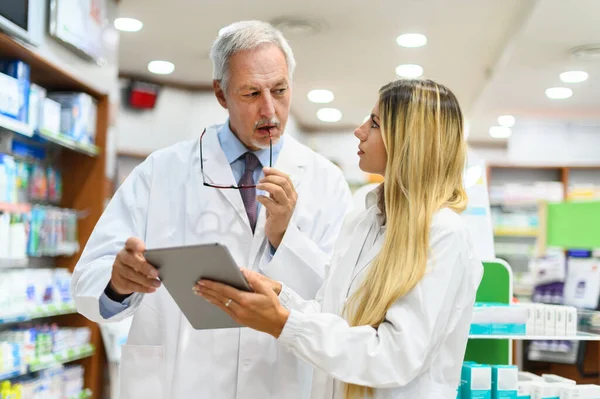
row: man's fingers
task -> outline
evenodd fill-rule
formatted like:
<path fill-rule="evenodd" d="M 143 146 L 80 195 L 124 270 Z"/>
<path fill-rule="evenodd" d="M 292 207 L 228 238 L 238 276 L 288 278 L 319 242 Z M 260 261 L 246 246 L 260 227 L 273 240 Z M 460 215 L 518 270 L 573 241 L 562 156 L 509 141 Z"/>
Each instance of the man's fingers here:
<path fill-rule="evenodd" d="M 265 176 L 279 176 L 283 177 L 287 179 L 291 182 L 289 175 L 279 170 L 278 169 L 265 167 L 264 169 L 263 167 L 263 173 Z"/>
<path fill-rule="evenodd" d="M 272 199 L 268 197 L 260 195 L 256 197 L 258 201 L 259 202 L 270 212 L 275 212 L 280 205 Z"/>
<path fill-rule="evenodd" d="M 155 289 L 157 288 L 147 287 L 136 282 L 123 277 L 120 278 L 119 286 L 126 291 L 144 293 L 153 293 L 157 290 Z"/>
<path fill-rule="evenodd" d="M 260 184 L 267 183 L 271 183 L 280 186 L 285 192 L 288 198 L 292 198 L 294 194 L 295 190 L 289 179 L 281 176 L 275 175 L 266 176 L 258 182 Z"/>
<path fill-rule="evenodd" d="M 148 288 L 160 288 L 160 281 L 155 279 L 146 277 L 146 275 L 140 273 L 129 267 L 125 267 L 120 270 L 120 276 L 130 281 Z"/>
<path fill-rule="evenodd" d="M 134 237 L 130 237 L 126 242 L 125 245 L 125 249 L 132 252 L 138 252 L 140 253 L 145 251 L 145 245 L 143 241 L 139 239 Z"/>
<path fill-rule="evenodd" d="M 268 192 L 273 198 L 277 202 L 282 205 L 287 205 L 290 199 L 283 188 L 275 184 L 271 183 L 261 183 L 257 185 L 257 189 Z"/>
<path fill-rule="evenodd" d="M 158 271 L 151 265 L 145 261 L 141 255 L 127 251 L 122 251 L 119 256 L 121 262 L 126 266 L 133 269 L 138 272 L 152 278 L 158 278 Z"/>

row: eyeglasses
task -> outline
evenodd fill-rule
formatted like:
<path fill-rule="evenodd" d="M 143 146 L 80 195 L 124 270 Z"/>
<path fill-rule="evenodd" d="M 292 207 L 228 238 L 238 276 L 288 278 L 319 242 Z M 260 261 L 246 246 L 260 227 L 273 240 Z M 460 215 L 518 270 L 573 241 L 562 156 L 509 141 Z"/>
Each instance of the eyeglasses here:
<path fill-rule="evenodd" d="M 203 165 L 203 158 L 202 141 L 204 136 L 206 132 L 205 128 L 200 138 L 200 160 L 201 172 L 204 186 L 220 189 L 247 189 L 256 188 L 256 185 L 238 185 L 240 186 L 232 185 L 223 185 L 207 183 L 206 180 Z M 270 155 L 269 162 L 269 167 L 272 167 L 272 150 L 273 152 L 272 143 L 272 139 L 269 134 L 269 151 L 270 149 L 269 157 Z"/>

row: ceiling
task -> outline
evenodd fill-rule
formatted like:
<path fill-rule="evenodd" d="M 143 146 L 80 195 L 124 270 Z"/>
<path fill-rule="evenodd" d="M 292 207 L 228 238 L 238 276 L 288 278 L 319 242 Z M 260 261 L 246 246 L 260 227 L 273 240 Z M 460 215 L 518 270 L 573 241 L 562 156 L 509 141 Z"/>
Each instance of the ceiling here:
<path fill-rule="evenodd" d="M 600 0 L 304 0 L 300 1 L 250 0 L 123 0 L 120 4 L 119 16 L 140 19 L 145 25 L 139 33 L 121 33 L 119 61 L 121 72 L 151 77 L 146 68 L 149 61 L 159 59 L 171 61 L 176 65 L 175 72 L 163 80 L 209 87 L 213 69 L 207 54 L 220 28 L 236 20 L 253 19 L 275 21 L 283 19 L 302 19 L 318 25 L 319 32 L 303 36 L 284 29 L 284 34 L 291 44 L 298 64 L 294 78 L 292 112 L 300 126 L 307 131 L 347 131 L 361 123 L 375 101 L 378 87 L 395 78 L 395 66 L 406 63 L 423 65 L 426 77 L 447 85 L 458 95 L 469 124 L 469 139 L 473 141 L 492 141 L 487 130 L 501 114 L 513 114 L 518 121 L 554 118 L 600 124 L 600 60 L 578 60 L 569 55 L 569 49 L 582 45 L 600 43 Z M 571 84 L 574 94 L 572 98 L 560 101 L 546 99 L 544 89 L 560 84 L 558 73 L 571 69 L 586 70 L 590 77 L 585 83 Z M 429 42 L 425 47 L 413 49 L 401 48 L 394 41 L 399 34 L 413 32 L 426 34 Z M 339 123 L 323 123 L 316 118 L 316 111 L 321 107 L 334 107 L 342 110 L 343 118 Z M 335 100 L 329 105 L 312 104 L 306 94 L 313 89 L 327 89 L 334 92 Z"/>

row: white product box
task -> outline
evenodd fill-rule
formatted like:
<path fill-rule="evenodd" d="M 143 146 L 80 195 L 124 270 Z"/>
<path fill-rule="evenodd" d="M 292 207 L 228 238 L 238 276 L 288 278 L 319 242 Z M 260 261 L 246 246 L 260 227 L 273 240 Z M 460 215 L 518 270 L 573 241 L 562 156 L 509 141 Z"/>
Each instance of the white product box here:
<path fill-rule="evenodd" d="M 555 306 L 545 305 L 544 308 L 544 335 L 549 336 L 556 336 L 556 311 Z"/>
<path fill-rule="evenodd" d="M 534 326 L 535 335 L 544 335 L 545 333 L 545 305 L 538 304 L 540 305 L 534 305 L 534 317 L 535 323 L 534 321 L 535 328 Z"/>
<path fill-rule="evenodd" d="M 545 382 L 550 383 L 558 383 L 570 386 L 572 386 L 576 385 L 576 381 L 552 374 L 542 374 L 542 378 Z"/>
<path fill-rule="evenodd" d="M 537 381 L 533 383 L 532 389 L 531 399 L 549 399 L 560 398 L 562 392 L 565 388 L 569 388 L 571 385 L 556 383 L 551 383 L 543 381 Z"/>
<path fill-rule="evenodd" d="M 566 335 L 566 307 L 562 306 L 555 306 L 555 334 L 558 336 L 562 336 Z"/>
<path fill-rule="evenodd" d="M 20 96 L 19 84 L 18 80 L 10 76 L 0 73 L 0 114 L 4 114 L 16 119 L 19 115 L 19 110 L 21 105 Z"/>
<path fill-rule="evenodd" d="M 600 398 L 600 386 L 596 385 L 579 385 L 563 388 L 561 394 L 560 399 L 595 399 Z"/>
<path fill-rule="evenodd" d="M 48 98 L 43 99 L 43 113 L 40 128 L 47 129 L 52 133 L 56 134 L 60 133 L 61 111 L 61 107 L 59 103 L 55 101 Z"/>
<path fill-rule="evenodd" d="M 518 390 L 517 397 L 530 397 L 532 394 L 533 384 L 537 382 L 543 382 L 541 377 L 532 373 L 526 372 L 518 372 Z"/>
<path fill-rule="evenodd" d="M 575 336 L 577 333 L 578 322 L 577 311 L 575 307 L 565 307 L 566 311 L 565 323 L 566 331 L 566 335 L 571 336 Z"/>

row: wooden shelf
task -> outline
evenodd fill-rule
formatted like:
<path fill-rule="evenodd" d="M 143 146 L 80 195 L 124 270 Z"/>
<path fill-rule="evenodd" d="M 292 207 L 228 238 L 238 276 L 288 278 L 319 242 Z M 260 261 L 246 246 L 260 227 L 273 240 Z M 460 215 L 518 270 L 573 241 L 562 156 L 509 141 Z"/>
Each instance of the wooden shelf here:
<path fill-rule="evenodd" d="M 37 359 L 27 365 L 26 370 L 18 369 L 0 374 L 0 381 L 7 380 L 15 378 L 56 366 L 66 364 L 78 360 L 93 356 L 95 352 L 95 348 L 91 343 L 82 347 L 73 349 L 66 350 L 65 352 L 61 353 L 52 354 L 43 359 Z"/>
<path fill-rule="evenodd" d="M 0 326 L 5 325 L 25 322 L 34 320 L 44 318 L 77 313 L 74 303 L 69 304 L 57 305 L 52 304 L 39 306 L 32 310 L 30 314 L 14 316 L 9 318 L 0 318 Z"/>
<path fill-rule="evenodd" d="M 537 237 L 539 232 L 538 229 L 514 229 L 502 228 L 494 229 L 494 236 L 513 237 Z"/>
<path fill-rule="evenodd" d="M 85 83 L 64 69 L 58 66 L 35 52 L 30 46 L 21 44 L 6 34 L 0 32 L 0 56 L 17 59 L 23 61 L 31 66 L 31 81 L 47 89 L 85 92 L 97 98 L 107 95 Z"/>
<path fill-rule="evenodd" d="M 21 204 L 17 203 L 17 204 L 10 203 L 0 202 L 0 212 L 15 214 L 25 214 L 30 212 L 31 210 L 31 204 Z"/>
<path fill-rule="evenodd" d="M 0 57 L 5 57 L 18 59 L 30 65 L 31 71 L 31 82 L 50 90 L 85 92 L 95 98 L 97 104 L 96 147 L 80 146 L 65 142 L 64 137 L 45 137 L 43 132 L 40 136 L 54 143 L 71 149 L 71 151 L 61 151 L 59 158 L 53 165 L 62 171 L 63 195 L 59 206 L 85 212 L 88 217 L 78 220 L 79 242 L 79 251 L 75 256 L 57 258 L 56 266 L 73 270 L 86 243 L 93 229 L 104 209 L 105 191 L 105 159 L 106 139 L 109 122 L 109 101 L 108 94 L 103 88 L 95 87 L 93 81 L 86 83 L 67 69 L 56 65 L 50 60 L 37 53 L 35 49 L 14 40 L 4 33 L 0 33 Z M 65 325 L 91 328 L 91 344 L 96 350 L 92 353 L 80 355 L 85 357 L 81 362 L 85 369 L 84 386 L 92 391 L 91 399 L 98 399 L 103 396 L 104 372 L 106 361 L 101 334 L 97 324 L 78 314 L 64 315 L 61 320 Z M 23 126 L 3 121 L 10 126 L 3 128 L 27 136 L 33 134 Z M 68 361 L 75 360 L 69 357 Z"/>
<path fill-rule="evenodd" d="M 593 334 L 587 333 L 579 332 L 574 336 L 550 336 L 528 335 L 469 335 L 469 339 L 479 339 L 502 340 L 508 339 L 511 340 L 532 341 L 533 340 L 556 341 L 600 341 L 600 335 Z"/>
<path fill-rule="evenodd" d="M 29 137 L 33 137 L 33 129 L 28 125 L 24 123 L 8 117 L 4 115 L 0 114 L 0 130 L 6 130 L 17 133 L 24 136 Z"/>
<path fill-rule="evenodd" d="M 100 149 L 96 145 L 90 144 L 85 144 L 79 143 L 67 136 L 61 133 L 55 133 L 45 129 L 41 129 L 35 133 L 43 139 L 65 148 L 69 149 L 88 156 L 95 157 L 100 153 Z"/>

